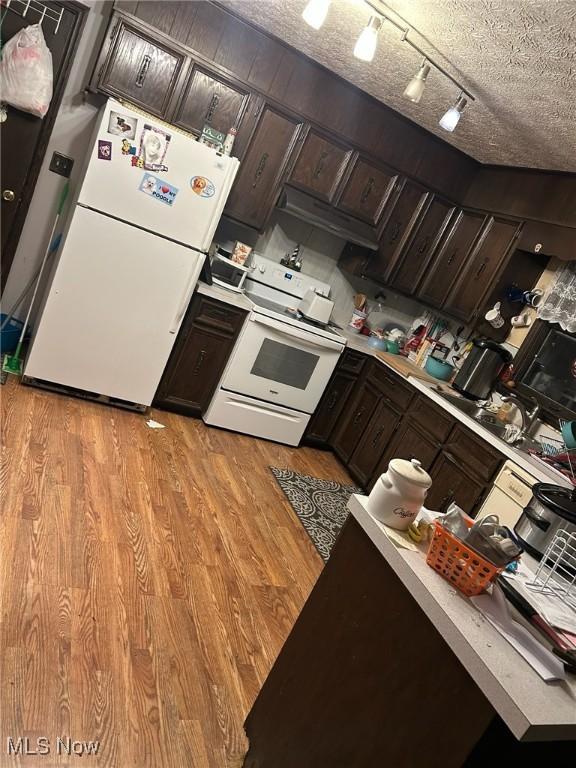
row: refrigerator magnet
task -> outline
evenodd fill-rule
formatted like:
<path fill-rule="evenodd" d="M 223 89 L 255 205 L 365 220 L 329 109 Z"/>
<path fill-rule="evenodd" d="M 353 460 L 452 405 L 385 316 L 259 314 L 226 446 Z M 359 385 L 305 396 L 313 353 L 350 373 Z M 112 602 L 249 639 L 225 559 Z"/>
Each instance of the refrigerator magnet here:
<path fill-rule="evenodd" d="M 129 155 L 136 156 L 136 147 L 129 141 L 126 139 L 122 140 L 121 150 L 123 155 Z"/>
<path fill-rule="evenodd" d="M 145 124 L 142 131 L 140 142 L 140 156 L 143 160 L 143 167 L 147 170 L 158 172 L 169 170 L 164 162 L 171 138 L 171 135 L 156 126 Z"/>
<path fill-rule="evenodd" d="M 178 193 L 178 189 L 165 181 L 149 173 L 145 173 L 138 189 L 153 198 L 167 205 L 172 206 Z"/>
<path fill-rule="evenodd" d="M 102 160 L 106 160 L 110 161 L 112 157 L 112 144 L 110 141 L 102 140 L 98 140 L 98 150 L 97 148 L 98 155 L 98 159 Z"/>
<path fill-rule="evenodd" d="M 194 193 L 203 198 L 209 198 L 215 195 L 215 185 L 208 178 L 201 176 L 193 176 L 190 181 L 190 187 Z"/>
<path fill-rule="evenodd" d="M 125 138 L 134 141 L 137 127 L 137 118 L 136 118 L 113 111 L 111 111 L 109 119 L 108 129 L 108 133 Z"/>

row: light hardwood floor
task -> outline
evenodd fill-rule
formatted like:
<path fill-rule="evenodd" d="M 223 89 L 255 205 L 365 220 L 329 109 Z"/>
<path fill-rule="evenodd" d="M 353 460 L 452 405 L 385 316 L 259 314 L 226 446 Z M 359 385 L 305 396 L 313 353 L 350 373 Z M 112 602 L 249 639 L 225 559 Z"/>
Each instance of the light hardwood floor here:
<path fill-rule="evenodd" d="M 1 389 L 3 442 L 0 520 L 0 766 L 32 765 L 47 768 L 52 765 L 223 768 L 241 765 L 246 746 L 242 724 L 250 706 L 321 569 L 321 561 L 267 467 L 274 465 L 329 479 L 350 482 L 346 472 L 330 454 L 307 448 L 298 450 L 204 426 L 202 421 L 154 410 L 151 415 L 167 427 L 156 431 L 145 426 L 146 416 L 20 386 L 13 377 Z M 42 757 L 16 758 L 7 754 L 7 737 L 51 738 L 52 754 Z M 70 757 L 53 753 L 57 736 L 100 741 L 98 756 Z"/>

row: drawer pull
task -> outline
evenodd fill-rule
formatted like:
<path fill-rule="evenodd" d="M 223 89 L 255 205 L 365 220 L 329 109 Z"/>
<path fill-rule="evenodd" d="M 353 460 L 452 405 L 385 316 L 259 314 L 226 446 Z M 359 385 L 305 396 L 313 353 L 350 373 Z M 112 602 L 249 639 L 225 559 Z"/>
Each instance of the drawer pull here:
<path fill-rule="evenodd" d="M 211 101 L 205 116 L 205 122 L 209 124 L 211 123 L 218 105 L 220 99 L 219 95 L 215 93 L 212 97 Z"/>
<path fill-rule="evenodd" d="M 338 391 L 334 391 L 329 401 L 328 400 L 327 408 L 329 411 L 333 410 L 333 409 L 338 401 L 340 394 Z"/>
<path fill-rule="evenodd" d="M 152 59 L 150 55 L 147 54 L 143 56 L 142 62 L 135 82 L 136 87 L 141 88 L 143 87 Z"/>
<path fill-rule="evenodd" d="M 265 152 L 261 157 L 254 175 L 254 180 L 252 186 L 253 189 L 256 188 L 263 174 L 266 167 L 267 162 L 269 158 L 269 154 Z"/>
<path fill-rule="evenodd" d="M 372 192 L 375 183 L 375 179 L 373 177 L 369 177 L 368 181 L 363 190 L 360 201 L 363 206 L 366 203 Z"/>
<path fill-rule="evenodd" d="M 482 262 L 476 274 L 474 279 L 477 280 L 482 275 L 487 265 L 488 261 L 487 259 Z"/>
<path fill-rule="evenodd" d="M 328 151 L 324 150 L 321 154 L 319 160 L 313 173 L 313 177 L 316 181 L 319 178 L 323 171 L 325 166 L 325 162 L 329 155 Z"/>
<path fill-rule="evenodd" d="M 205 359 L 207 354 L 206 350 L 201 350 L 198 356 L 195 366 L 193 370 L 193 375 L 198 375 Z"/>
<path fill-rule="evenodd" d="M 372 446 L 375 448 L 377 445 L 384 431 L 384 426 L 381 426 L 376 433 L 372 442 Z"/>
<path fill-rule="evenodd" d="M 353 420 L 353 424 L 357 424 L 359 422 L 363 415 L 365 411 L 365 407 L 363 405 L 356 413 Z"/>
<path fill-rule="evenodd" d="M 422 254 L 427 250 L 430 238 L 428 234 L 423 240 L 418 250 L 418 254 Z"/>
<path fill-rule="evenodd" d="M 455 249 L 451 254 L 447 260 L 446 264 L 447 266 L 452 264 L 455 259 L 458 252 L 458 249 Z"/>
<path fill-rule="evenodd" d="M 398 238 L 400 234 L 400 232 L 402 228 L 402 221 L 398 220 L 395 224 L 393 228 L 389 242 L 391 244 L 393 244 Z"/>

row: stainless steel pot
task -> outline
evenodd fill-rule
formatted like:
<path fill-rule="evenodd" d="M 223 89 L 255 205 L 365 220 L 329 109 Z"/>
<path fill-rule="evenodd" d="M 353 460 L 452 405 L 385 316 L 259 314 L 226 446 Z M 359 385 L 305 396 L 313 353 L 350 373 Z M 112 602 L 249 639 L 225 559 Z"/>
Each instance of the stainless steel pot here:
<path fill-rule="evenodd" d="M 533 487 L 533 497 L 513 529 L 525 547 L 526 551 L 537 559 L 541 559 L 547 547 L 554 537 L 557 531 L 563 529 L 571 533 L 576 533 L 576 488 L 571 489 L 549 484 L 539 483 Z"/>
<path fill-rule="evenodd" d="M 512 360 L 510 352 L 498 344 L 488 339 L 474 339 L 472 348 L 468 354 L 453 383 L 454 388 L 468 398 L 474 400 L 484 400 L 488 398 L 500 372 L 504 366 Z"/>

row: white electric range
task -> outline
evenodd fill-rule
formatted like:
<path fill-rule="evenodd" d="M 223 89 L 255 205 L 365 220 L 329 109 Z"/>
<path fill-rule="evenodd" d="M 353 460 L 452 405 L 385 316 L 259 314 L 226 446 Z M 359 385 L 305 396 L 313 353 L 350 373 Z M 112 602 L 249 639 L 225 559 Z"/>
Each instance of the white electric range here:
<path fill-rule="evenodd" d="M 305 319 L 296 310 L 299 301 L 310 287 L 328 298 L 330 285 L 254 254 L 250 272 L 245 282 L 245 293 L 252 303 L 252 308 L 237 341 L 215 394 L 203 418 L 205 423 L 292 445 L 298 444 L 323 393 L 346 343 L 345 339 L 331 326 L 321 326 Z"/>

